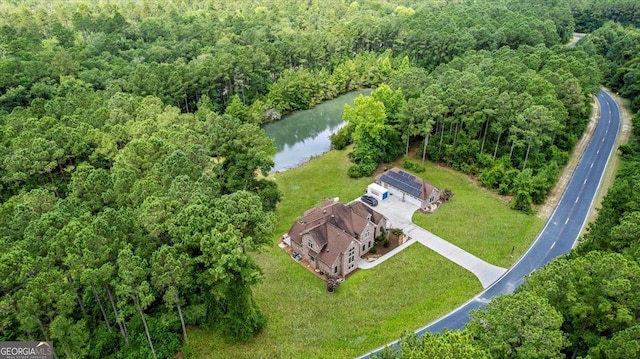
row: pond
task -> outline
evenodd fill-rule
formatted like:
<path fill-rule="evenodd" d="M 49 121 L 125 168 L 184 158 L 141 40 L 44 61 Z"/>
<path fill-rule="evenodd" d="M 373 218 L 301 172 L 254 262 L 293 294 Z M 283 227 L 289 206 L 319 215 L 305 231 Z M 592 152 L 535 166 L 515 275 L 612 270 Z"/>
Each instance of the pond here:
<path fill-rule="evenodd" d="M 355 98 L 361 94 L 367 95 L 371 93 L 370 89 L 348 93 L 331 100 L 322 103 L 309 110 L 297 111 L 276 122 L 264 126 L 267 135 L 274 140 L 277 152 L 274 158 L 274 165 L 272 172 L 284 171 L 298 166 L 306 162 L 312 157 L 321 155 L 329 150 L 331 145 L 329 136 L 336 132 L 347 123 L 341 119 L 345 104 L 353 105 Z"/>

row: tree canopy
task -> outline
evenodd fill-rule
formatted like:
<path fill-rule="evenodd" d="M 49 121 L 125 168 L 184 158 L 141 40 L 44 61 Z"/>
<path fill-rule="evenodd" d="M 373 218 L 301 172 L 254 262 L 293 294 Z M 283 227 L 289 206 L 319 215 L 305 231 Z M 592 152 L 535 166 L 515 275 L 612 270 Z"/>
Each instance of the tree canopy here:
<path fill-rule="evenodd" d="M 274 147 L 259 126 L 348 91 L 368 87 L 376 89 L 344 112 L 349 124 L 340 138 L 343 145 L 353 141 L 354 176 L 369 175 L 380 162 L 396 159 L 414 143 L 421 145 L 421 156 L 478 176 L 483 185 L 514 196 L 514 207 L 524 209 L 542 201 L 587 122 L 591 94 L 597 89 L 602 76 L 638 108 L 637 29 L 606 23 L 575 50 L 559 46 L 570 38 L 576 24 L 586 28 L 610 19 L 636 25 L 635 11 L 623 0 L 615 2 L 620 18 L 601 11 L 592 21 L 581 16 L 601 7 L 584 1 L 490 0 L 454 2 L 432 1 L 180 1 L 47 1 L 8 1 L 0 5 L 0 240 L 4 248 L 0 265 L 0 339 L 5 340 L 54 340 L 61 355 L 72 357 L 173 357 L 188 340 L 186 326 L 211 327 L 233 340 L 250 340 L 267 322 L 250 293 L 262 275 L 251 254 L 270 243 L 279 195 L 276 184 L 265 176 L 273 164 Z M 563 316 L 562 329 L 570 342 L 566 353 L 609 355 L 619 341 L 636 337 L 635 302 L 616 303 L 607 299 L 608 308 L 562 308 L 554 294 L 530 289 L 535 295 L 514 295 L 542 310 L 534 314 L 514 304 L 516 317 L 549 318 L 550 353 L 563 346 L 556 332 L 557 317 L 547 303 Z M 636 143 L 622 148 L 626 159 L 621 178 L 603 204 L 600 218 L 585 238 L 585 249 L 616 250 L 638 257 L 635 190 L 638 147 Z M 578 286 L 588 269 L 566 269 L 566 282 L 596 299 L 608 298 L 608 290 L 625 292 L 637 269 L 623 257 L 600 254 L 591 258 L 593 267 L 609 286 L 599 291 Z M 423 338 L 416 355 L 462 351 L 472 358 L 500 352 L 479 329 L 474 333 L 451 333 Z M 528 353 L 536 339 L 504 333 L 514 352 Z M 580 313 L 601 315 L 615 311 L 616 318 L 584 320 Z M 585 325 L 586 340 L 578 340 L 574 325 Z M 634 346 L 626 346 L 619 353 L 634 353 Z M 607 270 L 620 278 L 604 278 Z M 566 266 L 585 265 L 577 259 Z"/>

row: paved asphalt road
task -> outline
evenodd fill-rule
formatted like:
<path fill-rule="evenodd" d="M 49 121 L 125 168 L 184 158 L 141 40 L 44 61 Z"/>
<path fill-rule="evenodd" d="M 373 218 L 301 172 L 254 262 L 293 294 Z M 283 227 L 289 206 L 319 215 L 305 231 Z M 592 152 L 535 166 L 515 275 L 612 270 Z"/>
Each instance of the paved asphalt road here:
<path fill-rule="evenodd" d="M 513 292 L 523 281 L 526 276 L 555 258 L 569 252 L 574 245 L 585 223 L 594 200 L 608 161 L 614 146 L 620 125 L 620 116 L 619 109 L 611 96 L 602 90 L 596 96 L 600 106 L 600 118 L 592 138 L 585 151 L 555 209 L 543 229 L 527 252 L 500 278 L 492 285 L 475 297 L 452 312 L 416 331 L 419 335 L 427 331 L 439 332 L 445 329 L 460 329 L 469 321 L 469 311 L 484 307 L 492 298 L 501 294 Z M 380 348 L 361 357 L 369 358 L 383 348 Z M 397 341 L 389 344 L 394 346 Z"/>

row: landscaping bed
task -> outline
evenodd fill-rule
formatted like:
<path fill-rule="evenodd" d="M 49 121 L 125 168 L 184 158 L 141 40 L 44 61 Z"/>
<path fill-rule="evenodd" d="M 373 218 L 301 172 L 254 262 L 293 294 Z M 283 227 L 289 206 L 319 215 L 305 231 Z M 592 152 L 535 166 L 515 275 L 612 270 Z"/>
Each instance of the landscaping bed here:
<path fill-rule="evenodd" d="M 388 232 L 388 236 L 387 240 L 376 240 L 375 245 L 370 249 L 368 253 L 363 256 L 365 259 L 370 260 L 376 259 L 385 255 L 393 250 L 406 241 L 406 235 L 402 234 L 402 232 L 397 233 L 396 231 L 391 230 Z M 388 244 L 384 243 L 388 241 Z"/>

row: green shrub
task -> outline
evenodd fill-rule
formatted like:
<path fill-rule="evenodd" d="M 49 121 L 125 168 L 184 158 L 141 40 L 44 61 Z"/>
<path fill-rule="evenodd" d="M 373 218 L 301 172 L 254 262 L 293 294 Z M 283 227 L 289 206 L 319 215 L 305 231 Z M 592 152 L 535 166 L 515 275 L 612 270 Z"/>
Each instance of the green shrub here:
<path fill-rule="evenodd" d="M 350 167 L 347 172 L 348 176 L 352 178 L 358 178 L 363 177 L 363 171 L 360 165 L 354 165 Z"/>
<path fill-rule="evenodd" d="M 417 173 L 421 173 L 425 172 L 425 167 L 408 159 L 409 158 L 405 158 L 403 162 L 403 166 L 404 168 L 412 171 Z"/>
<path fill-rule="evenodd" d="M 374 246 L 373 248 L 372 246 L 369 250 L 369 253 L 374 254 L 377 252 L 377 248 Z"/>
<path fill-rule="evenodd" d="M 347 174 L 352 178 L 358 178 L 362 177 L 369 176 L 373 173 L 377 166 L 375 163 L 364 162 L 366 163 L 356 164 L 355 164 L 348 169 Z"/>
<path fill-rule="evenodd" d="M 334 149 L 338 150 L 342 150 L 352 143 L 350 127 L 349 126 L 345 126 L 335 133 L 330 136 L 331 146 Z"/>
<path fill-rule="evenodd" d="M 531 207 L 532 203 L 532 199 L 529 192 L 522 191 L 518 191 L 515 196 L 510 203 L 510 208 L 521 211 L 525 213 L 530 214 L 533 212 Z"/>
<path fill-rule="evenodd" d="M 390 242 L 389 239 L 385 239 L 383 244 L 384 248 L 388 248 L 390 246 Z"/>
<path fill-rule="evenodd" d="M 521 172 L 514 168 L 510 162 L 509 158 L 505 156 L 498 159 L 499 160 L 494 161 L 492 165 L 482 170 L 479 176 L 480 182 L 486 187 L 499 190 L 497 191 L 502 195 L 504 195 L 512 193 L 512 185 L 516 177 Z"/>

